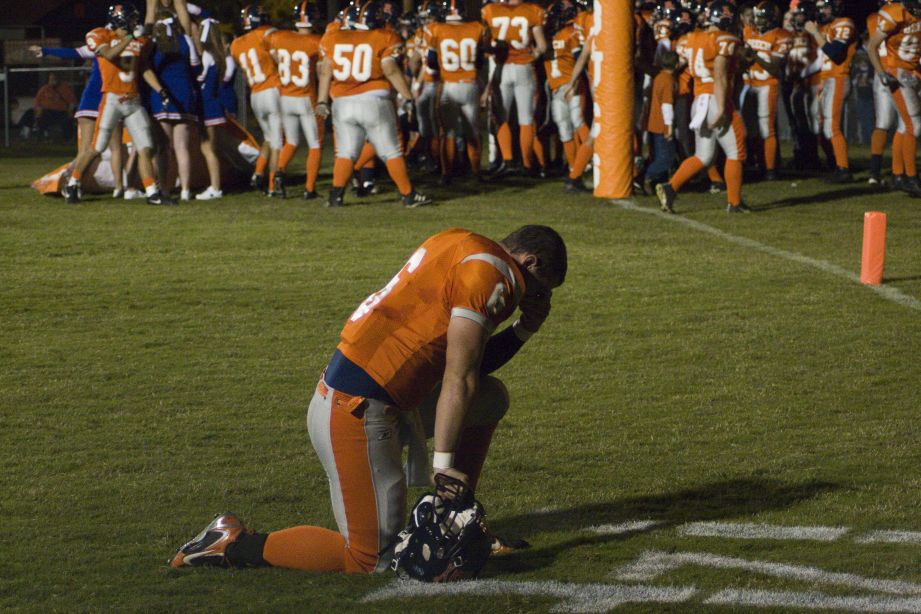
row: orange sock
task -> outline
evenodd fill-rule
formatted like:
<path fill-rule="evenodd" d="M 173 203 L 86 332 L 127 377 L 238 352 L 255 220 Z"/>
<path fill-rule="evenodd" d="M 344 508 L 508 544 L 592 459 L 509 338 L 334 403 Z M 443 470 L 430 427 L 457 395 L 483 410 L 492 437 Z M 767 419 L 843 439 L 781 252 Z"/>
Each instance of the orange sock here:
<path fill-rule="evenodd" d="M 578 145 L 580 145 L 588 139 L 590 132 L 590 128 L 584 124 L 576 130 L 575 136 L 578 138 Z"/>
<path fill-rule="evenodd" d="M 695 156 L 691 156 L 683 161 L 671 179 L 670 184 L 673 190 L 677 192 L 681 189 L 684 184 L 698 174 L 704 167 L 703 162 Z"/>
<path fill-rule="evenodd" d="M 893 137 L 892 146 L 892 171 L 893 175 L 900 175 L 904 174 L 903 147 L 903 143 L 904 141 L 902 133 L 897 132 Z"/>
<path fill-rule="evenodd" d="M 886 143 L 888 139 L 888 133 L 886 130 L 878 129 L 874 129 L 871 138 L 871 155 L 882 155 L 885 150 Z"/>
<path fill-rule="evenodd" d="M 714 183 L 723 183 L 724 181 L 718 169 L 715 164 L 711 164 L 707 170 L 710 181 Z"/>
<path fill-rule="evenodd" d="M 532 157 L 534 149 L 534 125 L 521 125 L 519 128 L 519 138 L 522 161 L 523 166 L 526 168 L 530 168 L 533 166 Z"/>
<path fill-rule="evenodd" d="M 441 155 L 442 175 L 450 175 L 454 167 L 456 155 L 456 142 L 454 137 L 446 137 L 442 140 L 441 147 Z"/>
<path fill-rule="evenodd" d="M 768 170 L 775 170 L 776 166 L 777 151 L 778 145 L 776 136 L 769 136 L 764 141 L 764 147 L 765 165 Z"/>
<path fill-rule="evenodd" d="M 542 168 L 547 167 L 547 162 L 546 153 L 543 141 L 538 137 L 536 135 L 533 141 L 534 156 L 538 166 Z"/>
<path fill-rule="evenodd" d="M 149 188 L 155 184 L 155 180 L 154 179 L 150 177 L 145 177 L 147 178 L 142 178 L 142 184 L 145 189 Z M 79 177 L 76 177 L 76 174 L 74 174 L 75 178 L 79 181 Z"/>
<path fill-rule="evenodd" d="M 493 434 L 498 424 L 492 424 L 466 427 L 462 432 L 456 448 L 455 463 L 455 468 L 464 473 L 468 476 L 468 485 L 475 490 L 482 468 L 487 456 Z"/>
<path fill-rule="evenodd" d="M 257 159 L 255 166 L 255 174 L 259 175 L 263 175 L 268 161 L 264 155 L 260 154 Z"/>
<path fill-rule="evenodd" d="M 848 151 L 847 142 L 843 134 L 834 134 L 831 141 L 834 153 L 835 160 L 837 167 L 845 169 L 849 168 Z"/>
<path fill-rule="evenodd" d="M 496 135 L 497 140 L 502 157 L 504 161 L 508 161 L 512 160 L 512 136 L 510 127 L 508 123 L 502 123 L 499 128 Z"/>
<path fill-rule="evenodd" d="M 734 206 L 740 205 L 742 201 L 741 192 L 743 176 L 743 169 L 742 162 L 738 160 L 726 160 L 724 172 L 726 180 L 728 203 Z"/>
<path fill-rule="evenodd" d="M 564 154 L 568 165 L 571 169 L 574 165 L 577 147 L 574 138 L 573 140 L 567 141 L 563 143 Z"/>
<path fill-rule="evenodd" d="M 308 191 L 314 191 L 317 178 L 321 164 L 322 154 L 322 148 L 309 148 L 306 164 L 306 182 L 305 186 Z"/>
<path fill-rule="evenodd" d="M 571 170 L 569 177 L 572 180 L 580 179 L 593 155 L 593 144 L 583 143 L 579 148 L 576 154 L 574 163 Z"/>
<path fill-rule="evenodd" d="M 289 143 L 286 143 L 282 148 L 279 155 L 278 169 L 282 172 L 285 172 L 288 164 L 296 151 L 296 146 Z"/>
<path fill-rule="evenodd" d="M 400 156 L 386 160 L 386 166 L 389 174 L 395 183 L 401 195 L 406 196 L 412 192 L 412 185 L 408 176 L 405 160 L 402 156 Z"/>
<path fill-rule="evenodd" d="M 466 144 L 467 155 L 470 163 L 470 166 L 474 175 L 479 175 L 481 163 L 481 147 L 479 143 L 468 140 Z"/>
<path fill-rule="evenodd" d="M 348 158 L 339 158 L 337 157 L 334 162 L 332 188 L 344 188 L 347 184 L 353 173 L 353 161 Z"/>
<path fill-rule="evenodd" d="M 375 151 L 370 142 L 365 142 L 357 160 L 354 165 L 354 170 L 358 170 L 365 167 L 370 161 L 372 161 L 375 155 Z"/>
<path fill-rule="evenodd" d="M 917 176 L 916 158 L 917 148 L 917 139 L 911 132 L 907 132 L 903 134 L 902 143 L 902 157 L 904 164 L 905 175 L 912 178 Z"/>
<path fill-rule="evenodd" d="M 75 181 L 81 181 L 82 175 L 82 173 L 78 168 L 74 167 L 72 171 L 71 176 Z"/>
<path fill-rule="evenodd" d="M 268 534 L 262 555 L 265 562 L 272 566 L 306 571 L 327 572 L 339 572 L 346 571 L 345 539 L 337 532 L 315 526 L 298 526 Z"/>

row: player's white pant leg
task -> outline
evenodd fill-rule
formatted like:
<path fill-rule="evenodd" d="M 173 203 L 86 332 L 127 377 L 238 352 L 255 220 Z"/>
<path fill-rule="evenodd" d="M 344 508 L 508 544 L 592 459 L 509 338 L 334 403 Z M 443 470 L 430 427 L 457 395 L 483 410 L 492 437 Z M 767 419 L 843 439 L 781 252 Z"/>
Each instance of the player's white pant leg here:
<path fill-rule="evenodd" d="M 508 122 L 511 114 L 512 105 L 515 101 L 515 72 L 512 68 L 512 64 L 503 64 L 499 85 L 502 101 L 502 115 L 499 119 L 500 123 Z"/>
<path fill-rule="evenodd" d="M 512 68 L 513 75 L 514 93 L 519 125 L 532 125 L 534 122 L 534 103 L 537 90 L 537 82 L 534 67 L 530 64 L 516 64 L 512 65 L 507 65 L 505 69 Z"/>
<path fill-rule="evenodd" d="M 771 113 L 771 86 L 757 86 L 753 88 L 753 94 L 756 99 L 757 103 L 758 130 L 762 139 L 766 139 L 772 135 L 773 129 L 772 122 L 774 119 Z"/>
<path fill-rule="evenodd" d="M 350 414 L 332 419 L 335 413 L 345 411 L 334 402 L 343 398 L 335 391 L 321 384 L 315 392 L 310 402 L 307 418 L 309 438 L 328 477 L 332 505 L 337 525 L 347 544 L 353 544 L 357 536 L 349 535 L 349 506 L 364 505 L 375 505 L 378 528 L 377 551 L 381 553 L 403 527 L 406 501 L 406 483 L 402 466 L 402 453 L 399 435 L 399 420 L 393 410 L 380 401 L 366 399 L 363 415 L 359 417 Z M 365 492 L 362 483 L 368 475 L 352 476 L 336 462 L 336 454 L 367 460 L 372 492 Z M 351 433 L 338 433 L 334 424 L 353 420 L 357 423 L 345 426 L 363 430 L 363 443 Z M 375 571 L 382 571 L 390 563 L 386 556 L 382 556 Z M 345 435 L 347 439 L 343 441 L 340 435 Z M 370 544 L 362 544 L 368 550 Z"/>
<path fill-rule="evenodd" d="M 876 120 L 875 128 L 882 130 L 889 130 L 896 125 L 898 118 L 898 112 L 893 99 L 891 90 L 882 81 L 877 74 L 873 80 L 874 107 Z"/>
<path fill-rule="evenodd" d="M 809 128 L 811 133 L 817 136 L 820 134 L 822 125 L 821 119 L 820 92 L 820 85 L 810 85 L 806 95 L 806 99 L 807 119 L 809 123 Z"/>
<path fill-rule="evenodd" d="M 136 97 L 120 103 L 123 109 L 125 127 L 129 133 L 134 144 L 138 151 L 145 149 L 152 149 L 154 144 L 152 134 L 152 122 L 145 108 L 141 103 L 140 99 Z"/>
<path fill-rule="evenodd" d="M 361 122 L 361 102 L 354 99 L 357 97 L 339 97 L 333 100 L 332 109 L 333 125 L 335 133 L 335 141 L 336 157 L 357 160 L 366 138 L 365 130 Z"/>
<path fill-rule="evenodd" d="M 497 140 L 495 134 L 489 131 L 488 144 L 488 160 L 491 165 L 498 158 L 499 152 Z M 487 83 L 491 83 L 496 67 L 496 65 L 494 57 L 490 55 L 488 59 L 488 78 Z"/>
<path fill-rule="evenodd" d="M 833 135 L 834 111 L 834 103 L 837 87 L 837 79 L 824 79 L 820 95 L 820 101 L 822 124 L 822 133 L 826 139 L 831 139 Z"/>
<path fill-rule="evenodd" d="M 915 137 L 921 137 L 921 96 L 919 96 L 919 89 L 921 89 L 921 82 L 915 72 L 899 69 L 898 76 L 901 86 L 899 90 L 912 123 L 912 131 Z"/>
<path fill-rule="evenodd" d="M 743 122 L 735 122 L 737 116 L 733 115 L 728 123 L 718 130 L 714 131 L 716 140 L 726 155 L 727 160 L 731 160 L 736 161 L 741 159 L 741 154 L 745 149 L 745 142 L 746 136 Z M 707 120 L 708 124 L 714 122 L 718 119 L 716 102 L 715 97 L 711 97 L 708 112 Z"/>
<path fill-rule="evenodd" d="M 378 157 L 385 161 L 402 156 L 402 149 L 397 129 L 395 108 L 392 101 L 389 97 L 383 98 L 372 95 L 359 95 L 350 97 L 356 99 L 358 107 L 355 111 L 363 128 L 368 140 L 373 146 Z"/>
<path fill-rule="evenodd" d="M 278 150 L 283 146 L 283 141 L 281 115 L 281 97 L 278 88 L 270 88 L 265 90 L 251 94 L 251 106 L 263 133 L 263 138 L 269 143 L 271 148 Z"/>
<path fill-rule="evenodd" d="M 585 124 L 584 119 L 581 95 L 573 95 L 569 102 L 569 108 L 570 120 L 572 124 L 573 130 L 577 130 Z"/>
<path fill-rule="evenodd" d="M 281 96 L 282 123 L 285 141 L 296 147 L 300 145 L 300 134 L 303 133 L 306 137 L 308 147 L 313 148 L 319 147 L 319 142 L 315 116 L 308 96 Z"/>
<path fill-rule="evenodd" d="M 558 134 L 561 142 L 568 142 L 572 140 L 574 128 L 572 120 L 572 115 L 569 103 L 565 98 L 563 92 L 564 88 L 561 87 L 553 93 L 551 100 L 551 111 L 554 123 L 556 124 Z"/>
<path fill-rule="evenodd" d="M 453 83 L 445 82 L 442 89 L 441 108 L 444 127 L 446 135 L 453 138 L 459 133 L 468 139 L 472 138 L 476 139 L 478 103 L 478 93 L 476 85 L 472 83 Z"/>
<path fill-rule="evenodd" d="M 423 85 L 416 104 L 417 110 L 419 129 L 419 134 L 423 137 L 432 137 L 436 135 L 435 101 L 437 85 L 433 82 L 426 82 Z"/>
<path fill-rule="evenodd" d="M 100 109 L 96 121 L 93 145 L 94 150 L 98 153 L 105 151 L 108 147 L 112 132 L 121 120 L 122 116 L 117 95 L 110 93 L 103 93 L 103 97 L 100 104 Z"/>

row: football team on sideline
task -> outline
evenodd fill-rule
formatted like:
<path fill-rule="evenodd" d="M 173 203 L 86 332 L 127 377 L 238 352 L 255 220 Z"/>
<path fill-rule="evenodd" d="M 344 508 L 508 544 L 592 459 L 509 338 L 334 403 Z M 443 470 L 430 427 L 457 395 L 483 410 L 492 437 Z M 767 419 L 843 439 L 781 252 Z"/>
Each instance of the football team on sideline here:
<path fill-rule="evenodd" d="M 325 198 L 326 206 L 342 207 L 349 186 L 357 199 L 380 192 L 379 178 L 389 174 L 406 208 L 432 203 L 409 178 L 415 169 L 445 186 L 467 178 L 488 184 L 516 174 L 540 180 L 560 177 L 566 193 L 590 193 L 594 133 L 592 129 L 594 75 L 593 4 L 588 0 L 551 0 L 547 7 L 519 0 L 487 1 L 476 15 L 463 0 L 424 0 L 415 12 L 404 13 L 394 0 L 352 0 L 329 20 L 313 0 L 293 4 L 290 30 L 273 21 L 261 5 L 250 4 L 241 11 L 237 37 L 225 43 L 220 25 L 204 8 L 178 0 L 149 1 L 145 20 L 130 3 L 112 5 L 107 25 L 90 31 L 80 49 L 35 48 L 35 54 L 93 60 L 94 68 L 76 113 L 81 145 L 62 188 L 68 203 L 81 201 L 81 178 L 98 154 L 109 148 L 117 198 L 145 196 L 150 204 L 173 204 L 170 187 L 179 187 L 179 200 L 222 198 L 216 129 L 236 115 L 235 70 L 248 84 L 250 109 L 258 124 L 261 144 L 250 186 L 272 198 L 285 198 L 290 188 L 291 160 L 303 142 L 307 146 L 303 199 L 315 199 L 326 134 L 333 143 L 332 186 Z M 917 139 L 921 131 L 921 0 L 883 1 L 863 25 L 848 17 L 844 0 L 756 1 L 716 0 L 705 6 L 693 0 L 635 2 L 634 190 L 640 194 L 655 194 L 662 209 L 673 213 L 678 194 L 700 175 L 711 193 L 726 193 L 727 212 L 749 212 L 742 195 L 743 180 L 776 181 L 786 158 L 797 171 L 826 171 L 829 183 L 854 182 L 845 130 L 852 66 L 859 48 L 864 50 L 873 69 L 875 123 L 868 183 L 921 196 L 916 164 Z M 194 196 L 190 187 L 190 148 L 199 141 L 211 184 Z M 791 138 L 792 150 L 782 157 L 778 126 L 782 107 Z M 891 135 L 892 177 L 883 178 L 883 155 Z M 123 128 L 131 146 L 126 157 L 121 145 Z"/>

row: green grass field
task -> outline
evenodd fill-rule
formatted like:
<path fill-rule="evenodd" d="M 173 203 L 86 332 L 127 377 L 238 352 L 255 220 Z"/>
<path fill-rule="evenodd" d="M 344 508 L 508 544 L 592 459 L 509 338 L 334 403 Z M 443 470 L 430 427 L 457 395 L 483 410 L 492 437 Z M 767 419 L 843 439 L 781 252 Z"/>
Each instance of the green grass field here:
<path fill-rule="evenodd" d="M 800 179 L 745 187 L 752 216 L 726 216 L 722 197 L 688 193 L 677 202 L 680 221 L 653 214 L 653 198 L 638 198 L 639 211 L 594 199 L 564 195 L 558 181 L 542 184 L 523 179 L 485 188 L 463 183 L 446 190 L 421 184 L 440 199 L 440 206 L 404 211 L 393 192 L 335 211 L 294 198 L 281 202 L 247 194 L 167 209 L 92 198 L 77 207 L 22 187 L 67 158 L 63 150 L 16 150 L 0 153 L 0 421 L 0 610 L 55 611 L 605 611 L 621 603 L 596 597 L 599 585 L 694 589 L 675 604 L 636 599 L 621 611 L 689 611 L 803 604 L 834 609 L 921 610 L 921 533 L 902 533 L 900 543 L 863 543 L 868 530 L 921 531 L 920 312 L 911 306 L 921 299 L 921 205 L 908 197 Z M 478 493 L 497 532 L 531 541 L 533 549 L 490 562 L 484 572 L 493 592 L 363 599 L 392 585 L 392 578 L 313 575 L 277 569 L 171 571 L 166 563 L 176 547 L 196 534 L 218 511 L 233 510 L 261 531 L 308 523 L 334 527 L 324 476 L 306 438 L 305 407 L 346 317 L 364 297 L 382 287 L 424 238 L 446 227 L 462 226 L 498 239 L 525 222 L 558 228 L 570 247 L 570 273 L 544 329 L 499 373 L 512 393 L 512 410 L 499 427 Z M 885 287 L 899 291 L 901 303 L 833 272 L 835 266 L 859 274 L 863 213 L 872 209 L 890 215 Z M 702 535 L 687 528 L 701 522 L 776 527 L 847 527 L 835 539 L 748 539 Z M 644 554 L 703 556 L 638 580 L 624 575 Z M 788 257 L 795 254 L 828 264 L 822 269 Z M 550 595 L 547 586 L 583 599 Z"/>

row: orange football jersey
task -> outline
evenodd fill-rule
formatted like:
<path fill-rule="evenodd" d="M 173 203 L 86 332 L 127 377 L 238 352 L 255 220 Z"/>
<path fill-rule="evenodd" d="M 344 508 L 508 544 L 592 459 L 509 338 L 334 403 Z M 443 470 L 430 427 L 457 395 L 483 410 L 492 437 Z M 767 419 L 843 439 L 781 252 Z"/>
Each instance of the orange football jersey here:
<path fill-rule="evenodd" d="M 813 37 L 807 33 L 804 32 L 794 33 L 790 42 L 790 50 L 787 57 L 787 62 L 788 74 L 793 81 L 799 82 L 803 79 L 801 75 L 802 71 L 813 63 L 816 58 L 816 46 Z"/>
<path fill-rule="evenodd" d="M 482 19 L 489 30 L 492 41 L 506 41 L 509 46 L 509 53 L 506 63 L 513 64 L 528 64 L 534 61 L 531 51 L 533 42 L 532 33 L 533 28 L 543 25 L 545 18 L 545 11 L 537 5 L 525 2 L 517 5 L 494 3 L 487 4 L 482 10 Z"/>
<path fill-rule="evenodd" d="M 899 3 L 892 3 L 881 8 L 878 14 L 878 30 L 888 36 L 885 42 L 888 58 L 884 67 L 888 69 L 895 69 L 916 70 L 921 56 L 921 20 L 917 19 Z"/>
<path fill-rule="evenodd" d="M 589 11 L 580 11 L 573 20 L 573 26 L 578 34 L 581 42 L 583 45 L 589 35 L 592 27 L 593 27 L 593 12 Z"/>
<path fill-rule="evenodd" d="M 276 30 L 269 26 L 261 26 L 233 40 L 230 47 L 232 56 L 242 70 L 245 76 L 250 89 L 253 93 L 281 86 L 275 62 L 270 53 L 267 38 Z"/>
<path fill-rule="evenodd" d="M 398 62 L 403 52 L 403 44 L 401 38 L 392 31 L 383 29 L 373 30 L 338 30 L 324 34 L 320 41 L 320 56 L 329 60 L 332 74 L 331 97 L 335 97 L 356 95 L 377 90 L 390 91 L 392 86 L 383 74 L 382 61 L 388 57 Z"/>
<path fill-rule="evenodd" d="M 686 51 L 688 39 L 688 35 L 684 34 L 675 41 L 675 51 L 678 55 L 680 59 L 679 65 L 677 70 L 678 80 L 678 85 L 677 92 L 680 97 L 692 94 L 692 83 L 693 79 L 686 61 Z"/>
<path fill-rule="evenodd" d="M 437 24 L 433 23 L 429 26 L 419 27 L 413 37 L 414 41 L 413 45 L 415 52 L 419 53 L 421 57 L 421 68 L 422 82 L 429 83 L 437 82 L 439 78 L 438 72 L 427 65 L 426 59 L 430 43 L 431 34 L 429 28 Z"/>
<path fill-rule="evenodd" d="M 880 18 L 879 13 L 873 13 L 867 17 L 867 32 L 872 36 L 879 28 L 879 22 Z M 886 42 L 885 41 L 878 46 L 878 53 L 883 67 L 888 69 L 890 57 L 888 53 Z"/>
<path fill-rule="evenodd" d="M 315 99 L 316 78 L 315 71 L 316 64 L 319 54 L 319 47 L 320 35 L 311 33 L 305 34 L 288 30 L 277 30 L 267 36 L 267 43 L 276 62 L 281 90 L 281 96 L 308 96 Z"/>
<path fill-rule="evenodd" d="M 713 72 L 715 59 L 719 56 L 728 57 L 727 73 L 728 89 L 732 86 L 736 62 L 736 55 L 740 41 L 735 35 L 721 31 L 714 32 L 704 31 L 696 31 L 688 34 L 686 44 L 683 51 L 690 73 L 694 79 L 694 89 L 695 95 L 710 94 L 714 92 Z"/>
<path fill-rule="evenodd" d="M 792 36 L 782 28 L 776 28 L 764 33 L 754 31 L 744 42 L 758 55 L 766 61 L 775 61 L 785 58 L 790 51 Z M 779 80 L 758 64 L 754 63 L 750 68 L 749 72 L 752 84 L 760 86 L 767 85 L 779 85 Z"/>
<path fill-rule="evenodd" d="M 464 317 L 480 323 L 490 332 L 513 314 L 525 289 L 525 281 L 514 259 L 496 242 L 463 229 L 455 228 L 437 234 L 426 240 L 384 288 L 368 297 L 353 313 L 342 330 L 338 347 L 344 356 L 360 367 L 383 388 L 401 409 L 411 410 L 421 403 L 443 376 L 447 343 L 447 328 L 452 317 Z"/>
<path fill-rule="evenodd" d="M 581 48 L 580 36 L 572 24 L 563 28 L 556 33 L 552 40 L 553 55 L 551 60 L 545 62 L 545 69 L 551 90 L 555 91 L 570 81 L 575 62 L 575 55 Z"/>
<path fill-rule="evenodd" d="M 845 44 L 848 48 L 845 60 L 840 64 L 835 63 L 826 56 L 822 66 L 821 75 L 822 79 L 846 76 L 850 75 L 850 67 L 857 48 L 857 32 L 854 22 L 849 18 L 837 18 L 822 27 L 821 31 L 829 42 L 835 41 Z"/>
<path fill-rule="evenodd" d="M 430 33 L 429 44 L 437 53 L 440 78 L 446 82 L 475 82 L 477 75 L 477 58 L 481 49 L 481 45 L 485 32 L 485 27 L 480 22 L 448 22 L 432 24 L 429 28 Z"/>
<path fill-rule="evenodd" d="M 120 96 L 134 96 L 138 94 L 138 78 L 143 69 L 142 65 L 149 48 L 149 39 L 143 37 L 131 41 L 118 57 L 113 61 L 108 60 L 100 55 L 97 55 L 102 82 L 101 91 L 116 94 Z M 95 53 L 104 46 L 115 47 L 121 43 L 114 31 L 107 28 L 97 28 L 87 33 L 86 38 L 87 47 Z"/>

